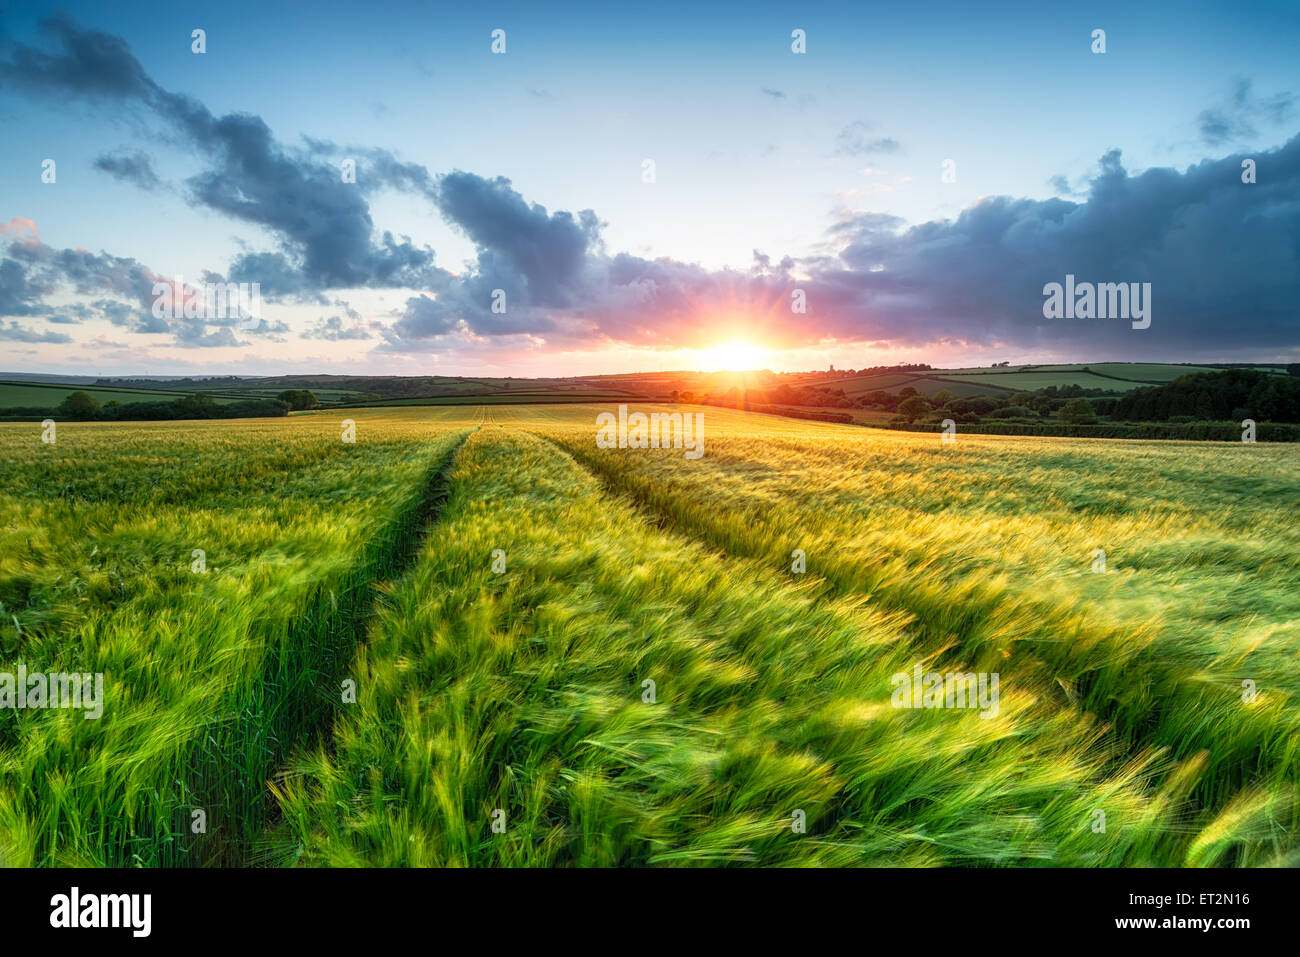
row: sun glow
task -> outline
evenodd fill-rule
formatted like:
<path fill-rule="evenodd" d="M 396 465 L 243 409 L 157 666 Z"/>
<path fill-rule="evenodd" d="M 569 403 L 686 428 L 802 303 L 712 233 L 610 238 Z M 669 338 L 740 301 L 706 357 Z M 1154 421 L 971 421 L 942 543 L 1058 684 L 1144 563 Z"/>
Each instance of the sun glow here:
<path fill-rule="evenodd" d="M 765 349 L 747 342 L 737 340 L 724 343 L 698 353 L 701 371 L 748 371 L 761 369 L 770 363 L 770 353 Z"/>

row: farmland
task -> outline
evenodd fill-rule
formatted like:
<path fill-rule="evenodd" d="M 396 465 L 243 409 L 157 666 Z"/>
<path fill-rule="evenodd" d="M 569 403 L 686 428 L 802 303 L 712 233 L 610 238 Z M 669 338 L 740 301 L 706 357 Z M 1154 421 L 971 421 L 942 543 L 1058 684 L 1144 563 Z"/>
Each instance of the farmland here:
<path fill-rule="evenodd" d="M 71 386 L 25 382 L 0 382 L 0 409 L 12 407 L 37 407 L 53 409 L 69 395 L 77 391 L 85 391 L 101 403 L 115 401 L 124 403 L 166 401 L 178 398 L 177 392 L 159 389 L 130 389 L 110 387 L 82 386 Z M 232 395 L 218 394 L 213 396 L 217 402 L 232 402 L 240 398 Z"/>
<path fill-rule="evenodd" d="M 1060 365 L 995 368 L 940 369 L 912 374 L 891 373 L 822 380 L 822 384 L 841 388 L 850 395 L 879 390 L 893 391 L 905 387 L 911 387 L 922 394 L 931 395 L 942 390 L 960 397 L 983 393 L 990 394 L 1006 391 L 1033 391 L 1054 386 L 1058 388 L 1069 386 L 1120 393 L 1148 385 L 1161 384 L 1192 373 L 1217 371 L 1208 367 L 1146 363 L 1099 363 L 1090 365 Z"/>
<path fill-rule="evenodd" d="M 106 707 L 99 721 L 66 710 L 0 709 L 0 859 L 11 865 L 170 865 L 241 860 L 268 812 L 264 782 L 294 741 L 325 721 L 324 677 L 349 657 L 374 585 L 399 558 L 423 510 L 429 478 L 463 432 L 452 424 L 374 412 L 359 426 L 357 443 L 344 444 L 337 421 L 303 419 L 189 424 L 63 424 L 53 444 L 43 444 L 37 426 L 0 426 L 4 454 L 0 562 L 2 668 L 105 674 Z M 211 829 L 195 834 L 192 815 L 201 810 Z"/>
<path fill-rule="evenodd" d="M 0 380 L 0 414 L 11 408 L 39 408 L 53 410 L 64 400 L 75 392 L 85 392 L 100 403 L 117 402 L 123 404 L 145 402 L 166 402 L 175 400 L 190 392 L 200 392 L 210 395 L 215 402 L 223 405 L 250 399 L 273 399 L 284 390 L 277 388 L 262 388 L 248 387 L 235 389 L 225 386 L 191 385 L 187 390 L 161 382 L 155 388 L 89 384 L 79 385 L 51 382 L 15 381 Z M 322 389 L 316 393 L 323 403 L 335 403 L 356 397 L 354 393 L 337 390 Z"/>
<path fill-rule="evenodd" d="M 1300 609 L 1299 455 L 1293 446 L 1123 441 L 898 433 L 704 407 L 704 456 L 687 460 L 679 449 L 597 448 L 594 422 L 613 400 L 592 404 L 414 406 L 307 413 L 276 420 L 61 424 L 56 445 L 42 445 L 36 424 L 3 424 L 2 666 L 105 673 L 106 711 L 96 722 L 53 710 L 0 711 L 0 855 L 11 864 L 581 865 L 1272 865 L 1297 863 Z M 892 679 L 918 668 L 1000 676 L 997 711 L 897 708 Z M 343 415 L 356 421 L 357 442 L 339 441 Z M 207 571 L 193 571 L 193 549 L 204 549 Z"/>
<path fill-rule="evenodd" d="M 334 375 L 295 375 L 257 378 L 223 377 L 163 380 L 135 379 L 104 380 L 51 376 L 45 382 L 30 374 L 8 380 L 0 373 L 0 414 L 12 407 L 53 408 L 74 391 L 86 391 L 100 402 L 163 402 L 190 392 L 205 392 L 221 403 L 273 398 L 287 389 L 308 389 L 325 405 L 463 404 L 472 403 L 532 404 L 553 401 L 600 401 L 622 397 L 642 401 L 671 399 L 673 392 L 722 393 L 729 388 L 770 389 L 781 383 L 814 383 L 843 390 L 845 395 L 856 396 L 877 390 L 895 393 L 907 387 L 926 396 L 945 391 L 959 397 L 983 394 L 995 396 L 1052 387 L 1078 386 L 1117 395 L 1144 386 L 1164 383 L 1189 373 L 1214 371 L 1211 367 L 1153 363 L 1100 362 L 1087 365 L 1034 365 L 852 374 L 744 372 L 661 372 L 544 379 L 443 376 L 411 377 L 365 377 Z M 1262 370 L 1284 375 L 1284 367 L 1258 366 Z"/>

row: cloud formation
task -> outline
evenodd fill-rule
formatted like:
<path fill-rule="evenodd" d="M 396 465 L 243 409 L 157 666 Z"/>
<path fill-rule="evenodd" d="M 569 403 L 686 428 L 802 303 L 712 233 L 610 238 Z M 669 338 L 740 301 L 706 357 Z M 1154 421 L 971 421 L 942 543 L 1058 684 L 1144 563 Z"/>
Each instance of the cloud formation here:
<path fill-rule="evenodd" d="M 456 187 L 472 200 L 447 207 L 480 247 L 477 270 L 455 279 L 443 294 L 413 298 L 393 330 L 395 347 L 467 332 L 477 336 L 534 335 L 550 342 L 674 347 L 707 346 L 729 322 L 746 336 L 793 349 L 829 339 L 908 347 L 948 344 L 1050 349 L 1145 358 L 1194 357 L 1207 360 L 1242 351 L 1295 349 L 1300 342 L 1296 305 L 1300 290 L 1300 141 L 1300 136 L 1274 150 L 1257 153 L 1258 183 L 1242 183 L 1242 154 L 1204 161 L 1183 172 L 1161 167 L 1130 176 L 1116 151 L 1105 154 L 1080 201 L 988 197 L 951 220 L 910 226 L 890 215 L 863 213 L 831 229 L 832 255 L 774 263 L 759 251 L 750 270 L 711 270 L 665 258 L 653 260 L 603 251 L 594 215 L 575 218 L 529 206 L 506 182 L 456 173 Z M 1071 274 L 1088 282 L 1151 282 L 1154 315 L 1150 329 L 1134 331 L 1127 322 L 1043 319 L 1044 286 Z M 523 303 L 500 317 L 489 312 L 490 289 L 523 290 Z M 802 290 L 808 305 L 806 315 L 790 311 L 794 290 Z M 539 272 L 549 279 L 540 296 L 530 297 L 531 277 Z"/>
<path fill-rule="evenodd" d="M 300 338 L 330 341 L 367 340 L 375 338 L 376 330 L 382 328 L 380 323 L 363 321 L 361 314 L 344 301 L 336 300 L 334 305 L 342 308 L 346 317 L 338 315 L 318 319 L 310 328 L 300 333 Z"/>
<path fill-rule="evenodd" d="M 456 170 L 440 176 L 377 147 L 354 148 L 306 138 L 299 149 L 278 142 L 261 117 L 240 113 L 217 117 L 199 102 L 156 85 L 121 39 L 56 16 L 46 22 L 54 53 L 17 45 L 0 64 L 0 82 L 39 96 L 77 96 L 143 110 L 205 158 L 206 167 L 184 184 L 193 199 L 233 220 L 263 227 L 278 239 L 276 249 L 242 253 L 225 272 L 230 281 L 260 282 L 265 297 L 288 296 L 329 305 L 328 289 L 413 289 L 389 327 L 364 322 L 348 309 L 319 319 L 299 337 L 329 341 L 377 338 L 376 349 L 427 353 L 459 342 L 514 341 L 554 348 L 596 349 L 624 345 L 670 349 L 713 346 L 722 336 L 753 338 L 780 349 L 837 342 L 918 348 L 945 344 L 1157 359 L 1209 359 L 1298 348 L 1300 288 L 1300 136 L 1272 150 L 1207 159 L 1183 171 L 1161 167 L 1130 175 L 1116 150 L 1105 154 L 1088 184 L 1052 183 L 1071 198 L 986 197 L 953 219 L 913 225 L 881 213 L 862 213 L 831 227 L 825 254 L 797 259 L 757 251 L 747 268 L 711 269 L 665 257 L 650 259 L 606 249 L 596 212 L 551 210 L 520 195 L 509 179 Z M 74 322 L 94 315 L 136 333 L 168 332 L 187 348 L 241 345 L 229 322 L 154 319 L 149 311 L 155 274 L 133 259 L 46 246 L 11 223 L 0 271 L 0 316 Z M 1085 282 L 1151 282 L 1152 326 L 1139 332 L 1123 322 L 1043 319 L 1043 287 L 1070 274 Z M 424 200 L 475 245 L 475 260 L 458 274 L 437 267 L 432 249 L 375 227 L 367 198 L 387 188 Z M 1289 93 L 1260 99 L 1243 80 L 1226 106 L 1200 115 L 1201 136 L 1217 144 L 1253 134 L 1255 120 L 1281 121 L 1292 114 Z M 899 152 L 900 144 L 861 121 L 845 126 L 835 141 L 840 156 Z M 157 182 L 146 157 L 127 154 L 100 158 L 98 168 L 141 185 Z M 67 289 L 89 300 L 74 308 L 52 308 L 47 298 Z M 4 337 L 18 342 L 37 332 L 11 321 Z M 288 331 L 283 323 L 263 322 L 254 332 L 274 338 Z M 1247 158 L 1257 163 L 1257 183 L 1242 183 L 1241 166 Z M 355 183 L 340 174 L 346 161 L 355 163 Z M 807 301 L 806 313 L 791 310 L 796 297 Z"/>
<path fill-rule="evenodd" d="M 855 121 L 842 129 L 836 139 L 836 153 L 845 156 L 865 156 L 877 154 L 890 154 L 897 153 L 901 147 L 896 139 L 889 137 L 879 137 L 871 135 L 871 125 L 863 121 Z"/>
<path fill-rule="evenodd" d="M 142 152 L 125 151 L 114 154 L 103 154 L 94 161 L 95 168 L 108 173 L 121 181 L 129 183 L 147 191 L 156 189 L 160 186 L 160 181 L 152 166 L 152 162 L 148 155 Z"/>
<path fill-rule="evenodd" d="M 65 344 L 74 341 L 67 335 L 50 331 L 40 332 L 21 326 L 17 321 L 10 321 L 7 327 L 0 324 L 0 340 L 28 343 L 46 343 Z"/>
<path fill-rule="evenodd" d="M 1252 80 L 1238 76 L 1233 82 L 1232 93 L 1225 104 L 1202 111 L 1197 118 L 1202 141 L 1208 146 L 1217 147 L 1230 143 L 1240 143 L 1258 135 L 1256 124 L 1262 122 L 1272 125 L 1279 125 L 1289 120 L 1294 112 L 1295 96 L 1287 90 L 1262 99 L 1254 93 Z"/>
<path fill-rule="evenodd" d="M 442 273 L 433 266 L 434 252 L 386 232 L 377 240 L 365 193 L 396 177 L 405 185 L 423 173 L 390 161 L 383 163 L 378 179 L 346 182 L 340 167 L 320 160 L 309 150 L 295 150 L 278 143 L 260 117 L 247 114 L 214 115 L 198 101 L 163 89 L 146 72 L 123 39 L 101 31 L 83 28 L 61 12 L 42 22 L 58 49 L 49 53 L 16 43 L 7 61 L 0 61 L 0 83 L 42 97 L 76 95 L 90 100 L 144 108 L 178 134 L 210 165 L 186 183 L 192 199 L 232 218 L 264 227 L 279 238 L 280 248 L 276 253 L 244 255 L 230 266 L 232 280 L 260 282 L 259 269 L 268 268 L 264 291 L 271 296 L 331 288 L 386 287 L 421 287 L 437 283 Z M 102 157 L 97 165 L 116 175 L 137 179 L 144 174 L 138 162 Z"/>

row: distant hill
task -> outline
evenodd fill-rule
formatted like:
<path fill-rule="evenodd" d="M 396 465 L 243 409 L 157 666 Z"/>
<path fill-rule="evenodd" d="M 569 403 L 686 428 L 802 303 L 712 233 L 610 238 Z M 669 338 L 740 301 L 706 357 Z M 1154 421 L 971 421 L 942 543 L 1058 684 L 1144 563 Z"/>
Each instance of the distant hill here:
<path fill-rule="evenodd" d="M 49 382 L 28 380 L 24 381 L 0 381 L 0 410 L 18 408 L 53 410 L 69 395 L 77 391 L 85 391 L 101 403 L 116 401 L 124 404 L 138 402 L 169 401 L 177 398 L 180 392 L 155 388 L 131 388 L 100 386 L 89 383 Z M 219 402 L 232 402 L 249 396 L 213 393 L 213 398 Z"/>
<path fill-rule="evenodd" d="M 1221 371 L 1229 366 L 1105 362 L 1089 364 L 1031 365 L 984 368 L 935 369 L 911 375 L 901 373 L 833 378 L 824 373 L 817 376 L 817 385 L 843 389 L 847 396 L 878 390 L 894 392 L 909 386 L 926 396 L 945 390 L 960 397 L 981 393 L 995 395 L 1005 392 L 1029 392 L 1050 387 L 1077 386 L 1084 389 L 1119 395 L 1135 389 L 1163 384 L 1192 373 Z M 1284 375 L 1286 369 L 1280 365 L 1257 365 L 1254 370 Z"/>
<path fill-rule="evenodd" d="M 0 381 L 19 382 L 35 382 L 58 383 L 73 385 L 84 385 L 96 383 L 98 377 L 92 376 L 77 376 L 13 372 L 0 372 Z"/>
<path fill-rule="evenodd" d="M 929 397 L 945 390 L 960 399 L 982 394 L 996 397 L 1048 388 L 1077 386 L 1094 394 L 1121 396 L 1133 390 L 1160 385 L 1191 373 L 1221 371 L 1229 367 L 1248 368 L 1268 374 L 1287 375 L 1283 364 L 1202 365 L 1100 362 L 1087 364 L 1031 365 L 944 369 L 910 366 L 878 370 L 797 373 L 665 371 L 551 378 L 440 376 L 367 376 L 319 374 L 249 377 L 100 377 L 26 373 L 0 373 L 0 410 L 18 408 L 54 409 L 70 392 L 83 388 L 101 401 L 135 402 L 174 398 L 178 393 L 206 392 L 219 402 L 271 398 L 288 389 L 311 389 L 325 406 L 396 403 L 493 401 L 523 403 L 547 401 L 670 400 L 722 395 L 729 390 L 774 390 L 782 386 L 809 387 L 839 392 L 851 400 L 878 390 L 896 395 L 907 387 Z"/>

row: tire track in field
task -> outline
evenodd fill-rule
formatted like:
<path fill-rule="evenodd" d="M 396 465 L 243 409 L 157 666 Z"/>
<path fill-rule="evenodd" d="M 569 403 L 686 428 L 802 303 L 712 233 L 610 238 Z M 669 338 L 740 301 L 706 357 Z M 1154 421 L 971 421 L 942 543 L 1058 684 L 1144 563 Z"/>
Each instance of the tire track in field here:
<path fill-rule="evenodd" d="M 460 450 L 481 425 L 464 432 L 432 464 L 418 492 L 401 511 L 399 519 L 373 539 L 352 571 L 348 584 L 336 592 L 316 591 L 295 629 L 276 650 L 291 649 L 304 656 L 293 691 L 286 695 L 281 689 L 269 688 L 268 700 L 276 701 L 282 709 L 269 737 L 276 742 L 271 758 L 271 781 L 285 773 L 292 753 L 316 735 L 330 740 L 340 703 L 339 690 L 358 648 L 366 639 L 369 625 L 385 585 L 405 575 L 414 565 L 431 530 L 441 519 L 451 493 L 450 476 Z M 250 808 L 261 836 L 248 843 L 223 848 L 220 863 L 229 866 L 279 865 L 295 851 L 275 839 L 274 831 L 279 819 L 279 806 L 265 784 Z M 272 653 L 262 671 L 267 680 L 282 670 L 281 656 Z M 322 634 L 330 640 L 324 649 L 315 646 Z"/>
<path fill-rule="evenodd" d="M 494 431 L 485 431 L 482 435 L 470 438 L 467 448 L 462 449 L 457 465 L 464 463 L 474 447 L 479 446 L 482 460 L 476 467 L 480 472 L 500 470 L 508 473 L 514 471 L 522 450 L 526 448 L 525 442 L 536 446 L 539 453 L 555 461 L 555 468 L 549 468 L 547 478 L 563 470 L 571 470 L 574 476 L 581 476 L 581 485 L 565 486 L 571 490 L 563 493 L 565 500 L 597 502 L 608 492 L 607 486 L 595 475 L 562 447 L 526 430 L 512 429 L 513 437 Z M 824 809 L 818 814 L 822 820 L 848 822 L 846 826 L 852 831 L 854 814 L 840 809 L 848 807 L 857 807 L 859 798 L 846 796 L 837 785 L 831 795 L 825 798 Z M 502 792 L 501 783 L 513 780 L 510 758 L 498 759 L 484 762 L 482 790 L 489 795 Z M 640 512 L 632 511 L 628 516 L 629 526 L 635 525 L 641 528 L 640 534 L 656 540 L 672 538 L 679 549 L 697 547 L 699 543 L 688 536 L 679 535 L 646 522 Z M 535 611 L 551 600 L 544 594 L 540 595 L 525 593 L 517 599 L 517 603 L 503 620 L 511 622 L 526 622 L 532 618 Z M 808 745 L 797 741 L 786 741 L 776 735 L 769 736 L 765 730 L 762 738 L 771 746 L 773 754 L 796 760 L 807 753 Z M 454 533 L 455 523 L 462 521 L 466 516 L 459 514 L 459 509 L 465 502 L 474 503 L 480 501 L 480 496 L 484 495 L 482 490 L 472 494 L 464 492 L 460 482 L 461 473 L 457 472 L 457 493 L 458 513 L 446 516 L 451 525 L 443 529 L 433 528 L 433 533 L 440 536 Z M 611 595 L 617 594 L 618 581 L 617 575 L 607 578 L 597 591 L 597 604 L 604 608 Z M 498 488 L 494 497 L 508 500 L 512 495 L 527 494 L 533 487 L 534 477 L 522 482 L 517 480 L 513 491 L 507 483 L 504 493 Z M 891 821 L 898 817 L 897 831 L 900 835 L 908 832 L 905 812 L 896 808 L 885 815 L 886 820 Z M 741 558 L 742 564 L 751 568 L 758 581 L 763 580 L 757 576 L 766 577 L 760 563 Z M 823 761 L 829 769 L 841 758 L 828 751 L 820 754 L 819 761 Z M 671 862 L 671 854 L 657 861 L 653 855 L 643 861 L 639 857 L 633 862 L 639 866 L 646 863 Z M 475 513 L 475 524 L 485 522 L 490 525 L 494 519 L 492 513 Z M 566 851 L 561 853 L 557 864 L 575 863 L 577 859 L 568 857 Z M 710 554 L 709 562 L 718 562 L 719 556 L 715 549 L 703 549 Z M 402 623 L 401 616 L 385 616 L 385 626 L 394 622 Z M 559 524 L 573 525 L 571 512 L 567 512 Z M 778 589 L 784 591 L 788 589 L 793 593 L 801 590 L 797 586 L 777 585 Z M 651 582 L 647 587 L 650 595 L 659 594 L 656 590 L 658 586 Z M 398 591 L 412 587 L 404 580 L 395 587 Z M 345 807 L 346 800 L 335 801 L 331 798 L 331 806 Z M 681 607 L 679 612 L 688 619 L 692 616 L 686 607 Z M 535 504 L 529 513 L 537 519 L 539 505 Z M 528 735 L 532 731 L 511 731 L 511 735 Z M 435 584 L 440 580 L 444 581 L 448 579 L 435 577 L 427 584 Z M 525 729 L 530 726 L 525 720 L 517 726 Z M 566 682 L 560 682 L 556 687 L 572 687 Z M 749 662 L 751 657 L 742 652 L 742 659 Z M 300 821 L 304 819 L 300 808 L 296 818 Z M 345 716 L 341 719 L 345 727 L 348 723 L 349 717 Z M 746 588 L 762 588 L 762 585 L 747 585 Z M 518 699 L 511 695 L 507 700 L 513 703 Z M 998 813 L 1010 813 L 1004 806 Z M 446 575 L 449 570 L 443 569 L 438 575 Z M 556 517 L 552 516 L 548 521 L 556 524 Z M 580 526 L 578 531 L 570 534 L 584 534 Z M 635 854 L 640 852 L 628 850 L 624 854 Z M 511 862 L 504 860 L 496 860 L 498 864 Z M 402 805 L 402 813 L 406 814 L 406 805 Z M 484 446 L 491 454 L 482 453 Z M 974 852 L 970 852 L 971 860 L 975 860 Z M 1026 860 L 1033 856 L 1026 851 Z M 411 574 L 417 576 L 421 573 L 417 570 Z M 463 494 L 467 495 L 464 501 L 459 497 Z M 811 611 L 811 603 L 804 606 Z M 456 669 L 450 669 L 452 674 L 458 673 Z M 503 667 L 500 673 L 505 674 L 507 670 Z M 739 691 L 740 696 L 744 698 L 745 692 Z M 669 559 L 656 558 L 657 562 Z M 589 483 L 588 489 L 580 487 Z M 656 545 L 655 555 L 660 554 Z M 754 858 L 753 863 L 762 859 Z M 554 577 L 550 577 L 550 581 L 555 582 Z M 509 807 L 518 807 L 514 803 Z M 402 798 L 391 798 L 398 801 Z"/>
<path fill-rule="evenodd" d="M 588 451 L 541 433 L 533 433 L 574 458 L 610 492 L 630 498 L 649 523 L 657 527 L 671 527 L 684 536 L 724 555 L 758 561 L 769 566 L 774 556 L 773 552 L 759 548 L 748 548 L 710 527 L 707 522 L 695 520 L 682 509 L 672 508 L 671 495 L 655 496 L 620 472 L 607 468 Z M 941 650 L 953 646 L 952 633 L 972 630 L 987 621 L 987 614 L 968 603 L 955 623 L 951 620 L 942 627 L 932 624 L 926 607 L 919 601 L 909 602 L 902 589 L 865 588 L 856 574 L 857 563 L 845 562 L 843 571 L 823 570 L 817 574 L 827 592 L 837 597 L 850 596 L 866 597 L 890 611 L 904 612 L 914 616 L 911 630 L 919 636 L 918 645 L 934 645 Z"/>
<path fill-rule="evenodd" d="M 969 637 L 992 622 L 988 611 L 971 602 L 962 606 L 958 622 L 932 623 L 931 609 L 922 597 L 909 595 L 904 586 L 865 587 L 857 575 L 857 563 L 848 563 L 838 572 L 821 572 L 820 577 L 827 597 L 865 597 L 885 610 L 910 614 L 916 656 L 932 670 L 954 670 L 944 663 L 960 664 L 963 672 L 971 669 L 958 659 L 960 655 L 975 656 L 980 653 L 980 639 Z M 601 462 L 590 450 L 575 446 L 545 434 L 533 433 L 572 457 L 609 492 L 629 500 L 653 527 L 668 529 L 721 555 L 770 565 L 775 553 L 760 547 L 749 548 L 682 508 L 674 508 L 670 492 L 657 495 L 624 473 Z M 1086 707 L 1083 694 L 1066 691 L 1051 665 L 1017 642 L 1009 652 L 1003 649 L 1004 667 L 1014 665 L 1018 673 L 1043 691 L 1039 698 L 1048 709 L 1072 712 L 1095 721 L 1105 733 L 1106 746 L 1116 772 L 1142 754 L 1167 749 L 1167 745 L 1141 734 L 1126 742 L 1114 728 L 1109 716 Z M 1220 810 L 1223 802 L 1190 801 L 1184 826 L 1192 826 L 1204 813 Z M 1151 783 L 1156 789 L 1167 776 L 1163 773 Z M 1168 775 L 1177 779 L 1177 767 L 1168 766 Z"/>
<path fill-rule="evenodd" d="M 1183 767 L 1196 767 L 1163 755 L 1164 746 L 1152 741 L 1125 742 L 1106 718 L 1083 705 L 1080 696 L 1065 691 L 1050 665 L 1019 644 L 999 664 L 1005 674 L 1011 665 L 1035 695 L 1043 716 L 1069 715 L 1096 734 L 1097 749 L 1106 758 L 1088 778 L 1098 785 L 1122 782 L 1140 766 L 1150 800 L 1170 803 L 1172 808 L 1160 838 L 1165 848 L 1162 855 L 1172 861 L 1183 862 L 1189 843 L 1222 807 L 1222 803 L 1208 804 L 1191 798 L 1191 779 L 1180 772 Z M 747 548 L 683 510 L 673 509 L 671 495 L 655 496 L 630 480 L 627 473 L 601 463 L 594 452 L 527 428 L 523 429 L 566 455 L 607 493 L 628 502 L 650 528 L 700 546 L 717 556 L 764 567 L 770 584 L 778 590 L 792 585 L 773 569 L 773 553 L 762 548 Z M 904 640 L 909 641 L 914 658 L 933 672 L 972 671 L 968 657 L 978 652 L 978 640 L 963 642 L 951 625 L 936 625 L 928 621 L 924 601 L 909 603 L 904 588 L 868 589 L 853 579 L 854 566 L 848 566 L 840 576 L 819 575 L 821 592 L 813 591 L 814 601 L 866 598 L 881 611 L 907 614 L 911 620 L 904 628 Z M 988 615 L 973 602 L 963 606 L 963 621 L 976 625 L 988 622 Z"/>
<path fill-rule="evenodd" d="M 621 473 L 605 468 L 588 452 L 543 434 L 534 432 L 537 436 L 573 458 L 609 492 L 629 498 L 651 526 L 672 529 L 679 534 L 725 556 L 755 561 L 768 566 L 774 555 L 760 548 L 747 549 L 711 528 L 704 522 L 696 521 L 680 510 L 671 508 L 666 502 L 652 497 Z M 986 622 L 987 617 L 982 610 L 972 605 L 966 605 L 956 627 L 951 622 L 942 627 L 931 624 L 928 615 L 929 610 L 920 602 L 909 602 L 901 589 L 866 589 L 854 578 L 854 564 L 849 563 L 847 572 L 837 574 L 824 571 L 818 574 L 828 595 L 836 597 L 866 597 L 886 610 L 909 614 L 913 618 L 909 628 L 917 637 L 917 653 L 932 658 L 954 647 L 953 632 L 971 629 Z M 1017 656 L 1019 663 L 1035 666 L 1046 687 L 1055 686 L 1056 680 L 1046 663 L 1022 650 Z M 1056 705 L 1087 711 L 1062 693 L 1052 699 Z"/>
<path fill-rule="evenodd" d="M 865 597 L 886 609 L 913 615 L 918 657 L 927 662 L 949 661 L 955 652 L 977 659 L 999 649 L 1003 660 L 996 664 L 1043 689 L 1042 700 L 1051 707 L 1092 717 L 1105 729 L 1113 766 L 1118 769 L 1135 756 L 1162 751 L 1167 771 L 1152 779 L 1153 787 L 1176 787 L 1184 811 L 1178 822 L 1188 840 L 1236 800 L 1276 773 L 1287 773 L 1294 765 L 1294 746 L 1277 740 L 1286 729 L 1265 724 L 1252 729 L 1247 739 L 1172 738 L 1164 724 L 1189 702 L 1177 696 L 1138 701 L 1137 707 L 1115 697 L 1091 698 L 1092 688 L 1116 684 L 1119 672 L 1141 695 L 1150 678 L 1141 676 L 1142 668 L 1160 675 L 1159 649 L 1153 646 L 1132 660 L 1111 664 L 1091 664 L 1080 673 L 1066 655 L 1054 663 L 1021 640 L 1001 640 L 996 606 L 984 601 L 950 602 L 910 589 L 905 582 L 886 580 L 877 569 L 852 559 L 819 573 L 830 595 Z M 546 435 L 541 435 L 588 468 L 609 491 L 628 497 L 653 524 L 680 530 L 683 535 L 720 552 L 779 565 L 785 558 L 780 548 L 747 543 L 712 523 L 708 515 L 693 514 L 689 501 L 678 502 L 671 491 L 612 466 L 589 449 Z M 1111 633 L 1078 633 L 1073 627 L 1062 626 L 1063 641 L 1075 637 L 1100 643 L 1124 638 Z M 1040 618 L 1040 627 L 1050 627 L 1054 622 Z M 1059 677 L 1063 673 L 1073 681 L 1072 685 Z"/>

